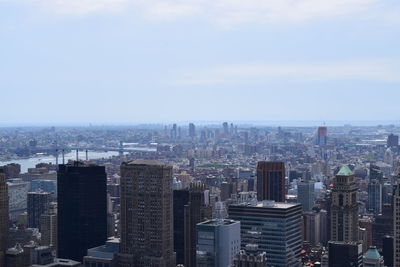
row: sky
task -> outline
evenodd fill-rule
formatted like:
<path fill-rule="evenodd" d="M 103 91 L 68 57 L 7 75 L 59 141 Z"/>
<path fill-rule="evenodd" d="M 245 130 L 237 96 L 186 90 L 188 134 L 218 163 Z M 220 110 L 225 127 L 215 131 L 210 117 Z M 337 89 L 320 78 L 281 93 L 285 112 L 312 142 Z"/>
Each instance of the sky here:
<path fill-rule="evenodd" d="M 400 121 L 399 103 L 400 93 L 400 2 L 395 0 L 140 0 L 0 0 L 0 125 L 15 124 L 112 124 L 165 123 L 189 121 L 313 121 L 319 122 L 340 121 Z"/>

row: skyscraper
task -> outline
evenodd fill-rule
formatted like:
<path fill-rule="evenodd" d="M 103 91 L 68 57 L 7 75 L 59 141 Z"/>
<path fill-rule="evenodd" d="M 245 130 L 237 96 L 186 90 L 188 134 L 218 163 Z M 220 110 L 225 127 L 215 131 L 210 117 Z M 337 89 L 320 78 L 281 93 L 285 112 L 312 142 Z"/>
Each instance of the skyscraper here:
<path fill-rule="evenodd" d="M 197 238 L 196 225 L 208 219 L 212 219 L 212 209 L 209 203 L 209 192 L 201 182 L 194 182 L 190 184 L 189 193 L 189 200 L 187 204 L 184 208 L 184 243 L 185 267 L 196 267 L 196 246 Z"/>
<path fill-rule="evenodd" d="M 104 166 L 93 165 L 76 161 L 70 164 L 59 165 L 58 175 L 58 217 L 57 221 L 58 241 L 58 257 L 72 260 L 81 261 L 87 252 L 87 249 L 103 245 L 107 239 L 107 210 L 106 175 Z"/>
<path fill-rule="evenodd" d="M 185 221 L 185 205 L 187 205 L 189 201 L 189 190 L 185 189 L 179 190 L 173 190 L 173 213 L 174 225 L 173 223 L 174 231 L 174 250 L 176 254 L 176 264 L 184 264 L 185 237 L 184 235 Z"/>
<path fill-rule="evenodd" d="M 239 204 L 229 205 L 228 212 L 230 219 L 241 222 L 241 236 L 242 248 L 245 249 L 245 244 L 257 244 L 260 251 L 266 252 L 268 267 L 299 267 L 301 263 L 302 235 L 302 209 L 300 204 L 296 203 L 277 203 L 273 201 L 262 201 L 257 203 L 252 202 Z M 259 240 L 254 240 L 254 233 L 258 233 L 260 236 Z"/>
<path fill-rule="evenodd" d="M 359 240 L 358 227 L 359 229 L 358 216 L 357 187 L 354 175 L 347 165 L 344 165 L 336 175 L 334 181 L 332 192 L 331 222 L 331 241 L 352 241 L 356 242 Z"/>
<path fill-rule="evenodd" d="M 393 265 L 397 267 L 400 266 L 400 186 L 399 182 L 400 180 L 398 176 L 397 180 L 397 184 L 395 187 L 393 198 L 393 229 L 394 237 L 393 235 L 394 243 L 394 256 Z"/>
<path fill-rule="evenodd" d="M 376 214 L 380 214 L 382 211 L 382 186 L 379 182 L 379 181 L 374 179 L 370 181 L 368 185 L 368 211 L 372 212 Z"/>
<path fill-rule="evenodd" d="M 7 249 L 8 233 L 9 225 L 8 202 L 8 198 L 7 185 L 4 173 L 3 168 L 0 168 L 0 266 L 4 266 L 5 264 L 5 254 Z"/>
<path fill-rule="evenodd" d="M 51 194 L 46 192 L 40 191 L 36 192 L 29 192 L 27 196 L 27 206 L 28 226 L 31 228 L 40 228 L 40 216 L 44 214 L 48 213 L 51 200 Z"/>
<path fill-rule="evenodd" d="M 387 147 L 397 147 L 399 144 L 399 136 L 397 135 L 395 135 L 392 133 L 388 136 L 387 141 Z"/>
<path fill-rule="evenodd" d="M 241 245 L 240 232 L 240 222 L 232 220 L 210 220 L 197 224 L 197 267 L 231 267 L 235 256 L 240 250 Z"/>
<path fill-rule="evenodd" d="M 189 137 L 194 138 L 196 135 L 195 125 L 193 123 L 189 123 Z"/>
<path fill-rule="evenodd" d="M 172 175 L 172 166 L 161 164 L 157 162 L 148 160 L 140 160 L 136 161 L 124 162 L 121 165 L 121 237 L 120 252 L 118 256 L 119 267 L 171 267 L 175 266 L 175 254 L 173 250 L 173 211 L 172 184 L 173 180 Z"/>
<path fill-rule="evenodd" d="M 327 144 L 327 127 L 325 126 L 320 126 L 318 129 L 317 135 L 317 139 L 316 141 L 317 145 L 322 146 L 328 145 Z"/>
<path fill-rule="evenodd" d="M 298 182 L 297 186 L 298 192 L 297 198 L 299 203 L 301 203 L 303 208 L 303 211 L 307 212 L 311 211 L 314 206 L 314 201 L 315 195 L 314 184 L 316 184 L 312 181 L 307 180 L 303 180 L 303 181 Z"/>
<path fill-rule="evenodd" d="M 272 162 L 260 161 L 257 165 L 257 198 L 259 201 L 266 200 L 273 200 L 277 202 L 285 202 L 285 167 L 284 162 Z"/>

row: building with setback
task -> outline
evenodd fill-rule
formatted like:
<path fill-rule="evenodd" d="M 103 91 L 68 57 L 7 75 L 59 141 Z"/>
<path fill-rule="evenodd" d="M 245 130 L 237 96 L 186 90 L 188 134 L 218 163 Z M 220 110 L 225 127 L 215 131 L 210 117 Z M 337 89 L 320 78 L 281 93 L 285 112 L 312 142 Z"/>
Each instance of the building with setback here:
<path fill-rule="evenodd" d="M 285 202 L 286 191 L 285 186 L 285 167 L 284 162 L 273 162 L 261 161 L 257 163 L 257 198 L 259 201 L 266 200 L 273 200 L 277 202 Z"/>
<path fill-rule="evenodd" d="M 107 239 L 107 217 L 106 182 L 107 178 L 104 166 L 94 165 L 76 161 L 70 164 L 59 165 L 58 175 L 58 183 L 57 187 L 58 193 L 57 229 L 58 233 L 57 237 L 58 245 L 58 257 L 77 261 L 81 262 L 83 258 L 87 253 L 87 249 L 103 245 Z"/>
<path fill-rule="evenodd" d="M 359 227 L 358 212 L 357 191 L 358 189 L 354 175 L 348 166 L 344 165 L 335 176 L 333 185 L 332 194 L 331 219 L 331 240 L 336 241 L 357 242 L 359 239 L 359 233 L 358 231 Z"/>
<path fill-rule="evenodd" d="M 241 237 L 242 249 L 245 249 L 245 244 L 257 244 L 260 251 L 266 253 L 268 267 L 297 267 L 301 264 L 302 232 L 302 209 L 301 204 L 295 203 L 280 203 L 272 201 L 264 201 L 260 202 L 256 202 L 230 205 L 228 209 L 229 218 L 241 222 Z M 254 232 L 259 233 L 260 237 L 258 240 L 254 240 Z"/>
<path fill-rule="evenodd" d="M 155 161 L 145 160 L 136 160 L 138 161 L 123 162 L 121 165 L 121 209 L 120 219 L 121 225 L 121 235 L 120 252 L 118 255 L 118 266 L 123 267 L 171 267 L 175 266 L 175 254 L 173 248 L 173 223 L 172 166 L 162 164 Z"/>

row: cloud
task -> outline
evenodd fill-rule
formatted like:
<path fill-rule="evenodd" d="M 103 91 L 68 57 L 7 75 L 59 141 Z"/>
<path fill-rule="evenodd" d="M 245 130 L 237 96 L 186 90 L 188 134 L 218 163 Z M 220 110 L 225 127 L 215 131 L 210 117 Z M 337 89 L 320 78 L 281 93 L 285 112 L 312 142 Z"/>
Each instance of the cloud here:
<path fill-rule="evenodd" d="M 228 84 L 276 81 L 308 81 L 308 82 L 349 80 L 366 81 L 391 82 L 400 83 L 400 67 L 398 63 L 382 60 L 365 60 L 361 61 L 351 61 L 328 63 L 281 63 L 251 64 L 223 65 L 205 69 L 179 70 L 169 74 L 172 79 L 172 83 L 180 85 L 205 85 Z"/>
<path fill-rule="evenodd" d="M 185 17 L 197 17 L 209 20 L 218 24 L 227 25 L 250 22 L 301 22 L 319 19 L 333 18 L 348 15 L 357 15 L 373 11 L 376 4 L 382 3 L 377 0 L 0 0 L 0 2 L 9 1 L 33 4 L 52 13 L 68 15 L 90 15 L 90 14 L 123 12 L 139 14 L 145 18 L 150 19 L 162 20 L 169 19 L 179 19 Z"/>

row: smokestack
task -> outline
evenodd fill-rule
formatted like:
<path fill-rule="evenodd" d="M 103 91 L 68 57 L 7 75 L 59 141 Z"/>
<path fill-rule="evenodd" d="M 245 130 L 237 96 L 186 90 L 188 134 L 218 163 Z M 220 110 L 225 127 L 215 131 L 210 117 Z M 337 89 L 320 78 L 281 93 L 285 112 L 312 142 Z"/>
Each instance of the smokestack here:
<path fill-rule="evenodd" d="M 56 149 L 56 165 L 58 168 L 58 149 Z"/>
<path fill-rule="evenodd" d="M 86 150 L 86 161 L 88 161 L 88 150 Z"/>
<path fill-rule="evenodd" d="M 79 159 L 79 154 L 78 156 L 79 151 L 80 150 L 76 149 L 76 161 L 80 160 Z"/>
<path fill-rule="evenodd" d="M 62 153 L 62 164 L 65 164 L 65 152 L 63 148 Z"/>

